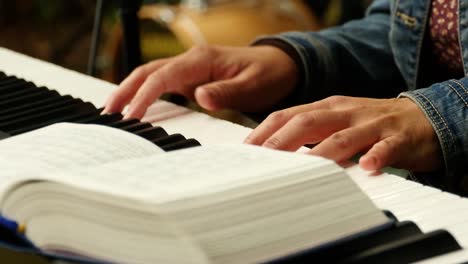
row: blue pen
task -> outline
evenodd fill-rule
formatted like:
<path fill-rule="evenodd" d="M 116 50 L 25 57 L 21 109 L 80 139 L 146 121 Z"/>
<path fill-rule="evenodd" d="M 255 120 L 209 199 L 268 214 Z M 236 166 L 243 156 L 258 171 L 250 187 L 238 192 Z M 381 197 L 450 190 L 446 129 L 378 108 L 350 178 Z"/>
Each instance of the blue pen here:
<path fill-rule="evenodd" d="M 0 215 L 0 244 L 9 247 L 25 250 L 37 250 L 33 244 L 25 235 L 25 224 L 19 224 L 15 221 L 8 218 Z"/>
<path fill-rule="evenodd" d="M 0 226 L 1 226 L 15 233 L 18 232 L 22 233 L 20 230 L 19 226 L 17 222 L 9 219 L 3 216 L 0 216 Z"/>

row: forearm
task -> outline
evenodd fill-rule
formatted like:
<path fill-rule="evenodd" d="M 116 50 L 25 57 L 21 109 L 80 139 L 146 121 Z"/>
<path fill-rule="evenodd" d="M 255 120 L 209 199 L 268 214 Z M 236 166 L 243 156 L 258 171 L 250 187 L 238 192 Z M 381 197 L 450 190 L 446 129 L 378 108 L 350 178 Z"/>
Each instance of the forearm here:
<path fill-rule="evenodd" d="M 292 32 L 260 38 L 253 44 L 257 45 L 261 44 L 274 45 L 282 49 L 295 59 L 302 74 L 301 83 L 295 91 L 294 104 L 300 104 L 318 100 L 333 95 L 365 96 L 379 98 L 396 96 L 405 89 L 404 82 L 394 61 L 392 51 L 389 42 L 388 35 L 390 28 L 390 9 L 388 1 L 376 1 L 366 18 L 349 23 L 342 26 L 318 32 Z M 281 41 L 282 45 L 274 44 Z M 285 50 L 284 45 L 290 47 Z"/>

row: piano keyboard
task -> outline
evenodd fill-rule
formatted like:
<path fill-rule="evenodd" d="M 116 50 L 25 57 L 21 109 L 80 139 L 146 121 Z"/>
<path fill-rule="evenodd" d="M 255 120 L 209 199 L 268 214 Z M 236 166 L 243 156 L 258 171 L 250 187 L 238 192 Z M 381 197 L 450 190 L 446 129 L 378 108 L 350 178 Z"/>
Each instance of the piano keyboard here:
<path fill-rule="evenodd" d="M 0 71 L 0 137 L 3 138 L 16 135 L 37 129 L 52 124 L 60 122 L 68 122 L 86 124 L 95 124 L 104 125 L 120 129 L 140 136 L 152 142 L 163 150 L 168 151 L 201 145 L 194 139 L 187 139 L 180 134 L 173 134 L 169 135 L 164 129 L 158 126 L 154 127 L 149 123 L 140 121 L 135 119 L 123 120 L 123 116 L 119 113 L 104 115 L 100 115 L 103 109 L 98 109 L 92 104 L 72 97 L 68 95 L 62 96 L 56 91 L 48 89 L 44 87 L 38 87 L 31 82 L 13 76 L 9 76 Z"/>
<path fill-rule="evenodd" d="M 381 232 L 342 245 L 329 251 L 324 251 L 318 257 L 351 263 L 404 263 L 419 260 L 423 263 L 460 263 L 468 261 L 468 219 L 468 201 L 464 198 L 413 182 L 391 174 L 381 174 L 376 176 L 355 166 L 346 167 L 347 172 L 379 208 L 390 211 L 400 222 L 389 232 Z M 90 114 L 80 117 L 81 122 L 97 122 L 100 118 L 112 120 L 108 125 L 124 128 L 131 132 L 150 133 L 154 127 L 163 127 L 171 137 L 179 137 L 178 133 L 197 139 L 203 145 L 222 143 L 241 143 L 248 134 L 250 129 L 227 122 L 162 101 L 157 101 L 149 110 L 142 121 L 122 121 L 120 115 L 109 115 L 105 117 L 95 117 L 101 110 L 93 106 L 102 106 L 114 86 L 105 82 L 0 48 L 0 71 L 46 86 L 62 94 L 68 94 L 72 96 L 60 96 L 61 100 L 53 99 L 58 96 L 55 92 L 44 89 L 33 94 L 10 88 L 12 92 L 4 95 L 0 90 L 0 132 L 0 137 L 18 134 L 52 121 L 38 116 L 38 122 L 32 122 L 27 118 L 21 120 L 19 112 L 42 116 L 37 109 L 53 113 L 67 113 L 68 117 L 75 114 L 60 109 L 66 105 L 70 104 Z M 21 106 L 11 102 L 16 96 L 39 98 L 44 105 L 37 100 L 28 107 Z M 17 86 L 29 87 L 34 85 L 22 80 Z M 159 142 L 154 138 L 156 144 L 171 144 L 167 142 Z M 353 257 L 344 259 L 339 258 L 348 255 Z M 47 93 L 51 98 L 40 97 Z M 54 118 L 63 118 L 60 114 Z M 83 103 L 80 99 L 91 103 Z M 358 255 L 351 254 L 358 251 Z"/>
<path fill-rule="evenodd" d="M 468 261 L 468 218 L 468 199 L 431 187 L 422 185 L 391 174 L 384 174 L 377 176 L 371 176 L 369 172 L 366 172 L 356 166 L 354 166 L 347 170 L 353 179 L 373 201 L 378 207 L 392 212 L 399 220 L 408 220 L 416 223 L 422 232 L 429 232 L 436 229 L 442 229 L 446 230 L 452 234 L 462 249 L 426 260 L 419 263 L 463 263 Z"/>

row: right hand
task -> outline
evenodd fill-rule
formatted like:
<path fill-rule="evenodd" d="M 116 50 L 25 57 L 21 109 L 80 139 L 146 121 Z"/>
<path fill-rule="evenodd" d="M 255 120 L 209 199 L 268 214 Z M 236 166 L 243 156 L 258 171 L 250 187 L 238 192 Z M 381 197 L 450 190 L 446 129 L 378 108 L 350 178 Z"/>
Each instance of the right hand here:
<path fill-rule="evenodd" d="M 198 46 L 176 57 L 152 61 L 139 67 L 128 76 L 112 94 L 107 101 L 104 113 L 121 112 L 125 106 L 129 105 L 125 118 L 142 118 L 148 107 L 164 93 L 177 93 L 196 101 L 202 107 L 208 110 L 219 110 L 225 108 L 230 108 L 242 111 L 259 111 L 267 109 L 289 94 L 296 84 L 298 77 L 298 70 L 294 61 L 284 51 L 272 46 L 260 46 L 236 48 L 232 47 L 210 46 Z"/>

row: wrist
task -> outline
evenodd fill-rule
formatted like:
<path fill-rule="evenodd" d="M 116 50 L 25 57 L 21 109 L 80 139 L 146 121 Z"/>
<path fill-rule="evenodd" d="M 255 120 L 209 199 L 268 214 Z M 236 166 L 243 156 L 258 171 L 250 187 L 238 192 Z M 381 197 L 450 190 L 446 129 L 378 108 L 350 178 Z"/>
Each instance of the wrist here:
<path fill-rule="evenodd" d="M 295 80 L 291 80 L 294 85 L 292 86 L 297 86 L 299 80 L 302 80 L 305 74 L 302 68 L 302 62 L 300 56 L 294 47 L 287 43 L 281 40 L 277 39 L 261 39 L 251 45 L 254 46 L 268 46 L 273 47 L 279 50 L 284 54 L 289 57 L 289 58 L 293 64 L 294 71 L 291 75 Z M 290 89 L 293 90 L 295 89 Z"/>

